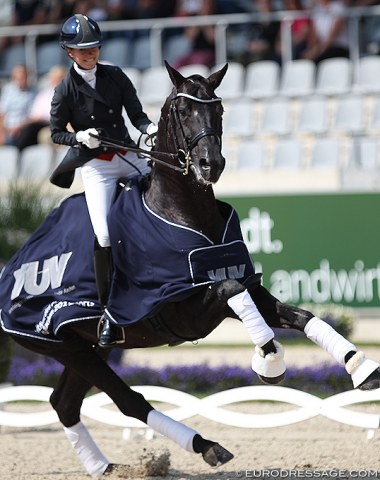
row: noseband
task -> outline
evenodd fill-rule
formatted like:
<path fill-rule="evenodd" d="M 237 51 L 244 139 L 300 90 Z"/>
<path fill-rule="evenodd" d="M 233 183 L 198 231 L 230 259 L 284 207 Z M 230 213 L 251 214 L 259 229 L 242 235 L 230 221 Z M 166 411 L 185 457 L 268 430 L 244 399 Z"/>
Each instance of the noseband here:
<path fill-rule="evenodd" d="M 204 127 L 190 139 L 186 138 L 184 131 L 183 125 L 181 121 L 175 101 L 181 97 L 187 98 L 198 103 L 208 104 L 210 103 L 221 102 L 221 98 L 202 99 L 189 94 L 179 92 L 171 99 L 171 103 L 169 108 L 171 129 L 178 154 L 177 154 L 179 162 L 183 170 L 183 174 L 187 175 L 192 164 L 191 153 L 193 149 L 202 138 L 206 136 L 215 136 L 217 139 L 220 146 L 221 144 L 221 133 L 210 127 Z M 177 130 L 180 130 L 181 142 L 180 141 L 177 134 Z"/>

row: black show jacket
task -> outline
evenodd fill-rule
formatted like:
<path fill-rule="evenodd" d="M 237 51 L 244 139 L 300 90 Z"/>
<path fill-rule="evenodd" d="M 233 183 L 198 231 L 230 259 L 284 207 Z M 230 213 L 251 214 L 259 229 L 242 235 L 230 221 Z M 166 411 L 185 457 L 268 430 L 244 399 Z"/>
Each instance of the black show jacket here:
<path fill-rule="evenodd" d="M 96 74 L 96 89 L 91 88 L 72 67 L 67 75 L 56 88 L 51 104 L 50 119 L 51 137 L 54 143 L 72 146 L 51 176 L 50 181 L 54 184 L 64 188 L 70 188 L 74 177 L 75 169 L 101 153 L 113 151 L 108 147 L 100 147 L 96 149 L 89 149 L 76 141 L 76 132 L 92 128 L 101 129 L 101 133 L 110 138 L 132 145 L 134 144 L 125 125 L 122 112 L 124 106 L 131 123 L 144 134 L 151 121 L 145 113 L 139 100 L 135 88 L 130 80 L 118 66 L 98 64 Z M 67 131 L 68 123 L 73 128 L 74 132 Z"/>

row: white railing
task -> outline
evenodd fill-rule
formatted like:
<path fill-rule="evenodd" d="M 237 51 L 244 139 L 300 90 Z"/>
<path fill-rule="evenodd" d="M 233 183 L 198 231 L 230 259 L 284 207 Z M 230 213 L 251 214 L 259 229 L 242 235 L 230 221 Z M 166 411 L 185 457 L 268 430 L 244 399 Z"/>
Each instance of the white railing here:
<path fill-rule="evenodd" d="M 349 405 L 380 401 L 380 389 L 367 392 L 354 390 L 336 394 L 324 399 L 295 389 L 277 386 L 251 386 L 236 388 L 216 393 L 200 399 L 187 393 L 164 387 L 154 386 L 137 386 L 132 389 L 142 394 L 147 400 L 177 406 L 164 412 L 175 420 L 181 421 L 198 415 L 218 423 L 241 428 L 270 428 L 288 425 L 299 422 L 321 415 L 337 422 L 369 430 L 368 439 L 372 436 L 375 429 L 380 428 L 380 413 L 369 413 L 343 408 Z M 15 427 L 33 427 L 42 426 L 59 422 L 58 417 L 51 407 L 45 411 L 25 413 L 6 411 L 4 404 L 16 401 L 31 401 L 48 402 L 53 389 L 48 387 L 36 386 L 14 386 L 0 389 L 0 425 Z M 145 424 L 134 418 L 123 415 L 120 411 L 104 408 L 114 402 L 104 393 L 98 393 L 84 399 L 81 412 L 84 416 L 105 424 L 128 428 L 148 428 Z M 256 401 L 272 401 L 294 405 L 300 408 L 278 412 L 261 414 L 232 411 L 223 407 L 230 404 Z"/>

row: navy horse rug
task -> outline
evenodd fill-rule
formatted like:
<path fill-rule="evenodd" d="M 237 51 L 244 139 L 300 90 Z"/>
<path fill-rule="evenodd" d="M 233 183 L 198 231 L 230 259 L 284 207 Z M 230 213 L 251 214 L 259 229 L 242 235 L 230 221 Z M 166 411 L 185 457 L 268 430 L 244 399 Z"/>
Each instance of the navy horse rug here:
<path fill-rule="evenodd" d="M 107 311 L 108 316 L 126 326 L 156 313 L 164 302 L 180 301 L 196 292 L 198 288 L 230 277 L 245 283 L 255 277 L 254 265 L 242 238 L 239 219 L 234 209 L 226 203 L 218 201 L 218 205 L 225 221 L 225 227 L 220 243 L 215 244 L 203 234 L 187 227 L 172 223 L 155 214 L 145 203 L 142 177 L 128 182 L 128 188 L 120 189 L 108 217 L 115 271 Z M 39 338 L 50 341 L 62 341 L 62 327 L 70 323 L 91 319 L 99 319 L 102 313 L 98 300 L 93 264 L 94 235 L 83 193 L 70 197 L 55 209 L 3 269 L 0 279 L 1 326 L 7 332 Z"/>

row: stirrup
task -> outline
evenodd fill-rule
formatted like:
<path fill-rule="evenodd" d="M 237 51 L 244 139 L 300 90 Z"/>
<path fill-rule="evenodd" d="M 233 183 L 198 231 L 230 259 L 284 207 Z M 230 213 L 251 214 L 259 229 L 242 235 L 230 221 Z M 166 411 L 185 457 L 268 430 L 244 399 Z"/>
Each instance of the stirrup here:
<path fill-rule="evenodd" d="M 99 322 L 98 345 L 101 347 L 106 348 L 115 346 L 115 345 L 124 343 L 125 341 L 124 329 L 115 325 L 109 321 L 106 317 L 102 316 Z"/>

